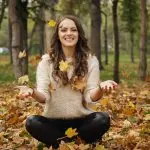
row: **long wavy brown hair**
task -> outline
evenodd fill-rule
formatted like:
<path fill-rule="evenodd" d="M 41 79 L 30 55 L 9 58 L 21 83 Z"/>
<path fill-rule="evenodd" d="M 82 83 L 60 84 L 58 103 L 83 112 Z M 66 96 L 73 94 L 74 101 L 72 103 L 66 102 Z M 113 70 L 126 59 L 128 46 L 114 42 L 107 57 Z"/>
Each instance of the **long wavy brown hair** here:
<path fill-rule="evenodd" d="M 84 79 L 82 78 L 86 77 L 88 70 L 88 65 L 87 61 L 89 54 L 90 49 L 89 48 L 87 44 L 87 39 L 86 39 L 84 31 L 80 22 L 78 18 L 74 16 L 68 15 L 61 18 L 57 21 L 54 33 L 52 37 L 50 49 L 49 55 L 50 55 L 51 62 L 53 63 L 53 67 L 52 76 L 54 79 L 54 80 L 58 82 L 58 78 L 60 80 L 63 85 L 71 84 L 73 83 L 75 78 Z M 70 80 L 68 79 L 67 72 L 64 72 L 60 71 L 59 66 L 59 62 L 66 59 L 62 49 L 60 40 L 58 35 L 59 25 L 62 21 L 66 19 L 66 18 L 71 20 L 74 21 L 75 24 L 77 28 L 79 35 L 79 39 L 76 46 L 75 59 L 74 66 L 75 68 L 72 76 Z"/>

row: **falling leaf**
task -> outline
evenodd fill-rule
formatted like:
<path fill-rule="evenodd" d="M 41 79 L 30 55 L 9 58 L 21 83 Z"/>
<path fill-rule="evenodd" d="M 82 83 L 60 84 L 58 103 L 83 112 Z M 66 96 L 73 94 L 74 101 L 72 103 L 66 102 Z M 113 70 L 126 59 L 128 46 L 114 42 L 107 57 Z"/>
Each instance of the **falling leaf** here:
<path fill-rule="evenodd" d="M 76 132 L 76 127 L 75 129 L 69 128 L 65 131 L 65 136 L 66 134 L 68 138 L 72 138 L 74 136 L 78 135 L 78 132 Z"/>
<path fill-rule="evenodd" d="M 80 90 L 82 93 L 87 84 L 87 79 L 85 78 L 80 79 L 76 77 L 75 77 L 74 81 L 71 85 L 73 90 Z"/>
<path fill-rule="evenodd" d="M 68 68 L 70 67 L 69 62 L 61 60 L 63 61 L 59 62 L 59 67 L 60 71 L 65 72 L 67 72 Z"/>
<path fill-rule="evenodd" d="M 26 57 L 26 51 L 24 50 L 19 52 L 19 56 L 18 56 L 20 59 Z"/>
<path fill-rule="evenodd" d="M 28 75 L 23 75 L 25 76 L 20 76 L 22 77 L 18 78 L 18 84 L 22 85 L 28 83 L 29 82 L 29 78 Z"/>
<path fill-rule="evenodd" d="M 48 26 L 51 27 L 55 27 L 56 23 L 56 21 L 55 20 L 52 20 L 48 21 Z"/>

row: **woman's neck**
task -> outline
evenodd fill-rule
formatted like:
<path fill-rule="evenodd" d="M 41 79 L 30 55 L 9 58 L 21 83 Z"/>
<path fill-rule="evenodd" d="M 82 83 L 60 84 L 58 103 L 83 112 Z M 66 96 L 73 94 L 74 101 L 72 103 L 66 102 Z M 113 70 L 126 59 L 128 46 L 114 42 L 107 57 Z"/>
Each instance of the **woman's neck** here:
<path fill-rule="evenodd" d="M 66 58 L 70 57 L 74 57 L 75 55 L 75 47 L 66 47 L 62 46 L 62 49 Z"/>

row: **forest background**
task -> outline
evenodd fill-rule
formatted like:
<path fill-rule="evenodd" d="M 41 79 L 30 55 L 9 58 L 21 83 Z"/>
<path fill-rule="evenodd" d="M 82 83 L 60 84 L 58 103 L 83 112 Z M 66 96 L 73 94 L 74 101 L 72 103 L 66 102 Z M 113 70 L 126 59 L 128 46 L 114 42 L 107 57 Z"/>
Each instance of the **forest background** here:
<path fill-rule="evenodd" d="M 99 61 L 101 73 L 101 81 L 111 79 L 120 84 L 117 90 L 108 95 L 106 94 L 92 109 L 99 111 L 108 111 L 112 119 L 112 125 L 110 130 L 105 136 L 103 140 L 98 142 L 94 145 L 89 145 L 79 140 L 75 143 L 64 143 L 60 145 L 60 150 L 71 149 L 101 149 L 145 149 L 150 147 L 149 141 L 150 127 L 149 123 L 150 119 L 150 44 L 150 20 L 150 0 L 64 0 L 0 0 L 0 149 L 46 149 L 43 145 L 36 142 L 29 136 L 24 128 L 24 122 L 27 116 L 34 114 L 41 114 L 43 107 L 32 99 L 28 99 L 24 101 L 17 99 L 17 92 L 12 88 L 17 85 L 27 84 L 31 86 L 36 86 L 35 81 L 35 74 L 37 65 L 42 55 L 48 51 L 52 34 L 54 30 L 57 18 L 66 14 L 71 14 L 80 18 L 90 47 L 92 51 L 97 57 Z"/>

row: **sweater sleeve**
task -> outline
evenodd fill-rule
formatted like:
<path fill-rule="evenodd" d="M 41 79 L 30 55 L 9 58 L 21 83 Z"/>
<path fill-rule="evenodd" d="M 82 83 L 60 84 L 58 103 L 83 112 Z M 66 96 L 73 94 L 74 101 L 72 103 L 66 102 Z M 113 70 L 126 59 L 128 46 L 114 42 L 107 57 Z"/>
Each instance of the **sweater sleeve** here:
<path fill-rule="evenodd" d="M 49 68 L 49 63 L 48 61 L 49 57 L 47 54 L 42 56 L 42 60 L 39 62 L 36 73 L 36 74 L 37 90 L 43 94 L 45 95 L 46 99 L 46 101 L 50 99 L 49 86 L 50 81 L 49 72 L 50 71 Z"/>
<path fill-rule="evenodd" d="M 99 63 L 97 58 L 95 57 L 97 56 L 91 56 L 88 61 L 88 74 L 87 81 L 87 85 L 85 89 L 83 95 L 84 93 L 84 98 L 87 103 L 92 103 L 92 100 L 90 96 L 90 90 L 98 87 L 98 85 L 100 81 L 100 76 Z"/>

